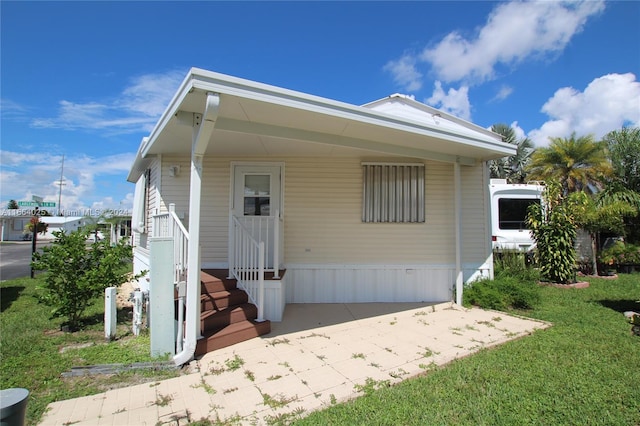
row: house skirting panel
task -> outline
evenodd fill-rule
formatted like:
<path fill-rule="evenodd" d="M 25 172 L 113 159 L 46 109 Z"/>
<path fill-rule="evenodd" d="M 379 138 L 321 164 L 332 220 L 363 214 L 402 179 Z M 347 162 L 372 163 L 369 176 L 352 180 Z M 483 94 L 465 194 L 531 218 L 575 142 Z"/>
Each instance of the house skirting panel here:
<path fill-rule="evenodd" d="M 335 266 L 319 265 L 287 265 L 287 274 L 286 303 L 357 303 L 380 302 L 439 302 L 452 300 L 452 288 L 454 269 L 450 267 L 402 266 L 376 265 L 339 265 Z"/>
<path fill-rule="evenodd" d="M 362 303 L 385 302 L 441 302 L 453 300 L 453 292 L 455 281 L 455 267 L 450 265 L 296 265 L 287 264 L 286 303 Z M 479 265 L 464 265 L 464 274 L 468 282 L 483 277 L 489 277 L 489 269 Z"/>

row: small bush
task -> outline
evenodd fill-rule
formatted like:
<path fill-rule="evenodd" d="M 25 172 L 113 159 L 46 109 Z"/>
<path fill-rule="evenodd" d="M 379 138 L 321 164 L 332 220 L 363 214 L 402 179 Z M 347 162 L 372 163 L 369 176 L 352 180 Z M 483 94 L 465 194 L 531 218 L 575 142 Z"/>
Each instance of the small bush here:
<path fill-rule="evenodd" d="M 529 281 L 521 280 L 516 277 L 508 276 L 504 276 L 491 280 L 486 280 L 476 281 L 466 288 L 463 294 L 464 304 L 468 306 L 473 305 L 486 309 L 506 310 L 509 309 L 531 309 L 538 305 L 540 300 L 539 288 L 534 281 Z"/>
<path fill-rule="evenodd" d="M 118 286 L 127 281 L 129 273 L 127 267 L 132 257 L 132 249 L 123 241 L 111 246 L 108 241 L 99 241 L 87 246 L 88 231 L 79 230 L 68 234 L 62 231 L 53 233 L 56 238 L 52 245 L 44 248 L 42 253 L 35 253 L 32 265 L 37 270 L 46 272 L 44 283 L 40 296 L 41 301 L 54 308 L 51 314 L 67 318 L 67 324 L 71 330 L 77 330 L 80 325 L 80 321 L 86 309 L 99 297 L 103 295 L 106 288 L 112 286 Z"/>

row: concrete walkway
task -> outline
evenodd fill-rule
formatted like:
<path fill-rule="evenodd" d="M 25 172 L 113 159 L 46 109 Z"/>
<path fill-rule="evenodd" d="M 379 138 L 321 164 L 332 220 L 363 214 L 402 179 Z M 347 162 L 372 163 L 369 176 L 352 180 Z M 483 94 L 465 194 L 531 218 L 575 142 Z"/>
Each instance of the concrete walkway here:
<path fill-rule="evenodd" d="M 268 335 L 207 354 L 199 360 L 192 362 L 195 372 L 171 379 L 113 390 L 99 394 L 50 404 L 40 425 L 184 425 L 201 419 L 260 425 L 272 423 L 276 419 L 301 417 L 309 413 L 359 396 L 362 384 L 393 383 L 421 374 L 433 367 L 550 326 L 546 323 L 510 316 L 500 312 L 461 308 L 450 303 L 434 305 L 399 303 L 379 304 L 297 304 L 287 305 L 282 323 L 272 323 L 272 332 Z"/>

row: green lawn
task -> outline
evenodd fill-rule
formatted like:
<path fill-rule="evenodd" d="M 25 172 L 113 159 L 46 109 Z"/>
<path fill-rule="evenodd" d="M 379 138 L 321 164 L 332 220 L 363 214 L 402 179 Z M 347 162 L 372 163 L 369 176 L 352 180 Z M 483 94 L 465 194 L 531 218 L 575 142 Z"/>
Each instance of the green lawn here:
<path fill-rule="evenodd" d="M 315 413 L 295 423 L 302 425 L 441 425 L 461 424 L 468 425 L 550 425 L 567 424 L 640 425 L 640 337 L 632 336 L 622 313 L 626 310 L 640 311 L 640 274 L 622 275 L 616 280 L 590 279 L 591 286 L 586 289 L 561 289 L 550 287 L 541 288 L 541 303 L 536 309 L 518 314 L 552 322 L 551 328 L 454 362 L 437 370 L 388 388 L 368 392 L 356 400 Z"/>
<path fill-rule="evenodd" d="M 39 303 L 36 297 L 36 287 L 43 284 L 40 276 L 35 279 L 26 278 L 11 280 L 0 283 L 0 300 L 1 304 L 0 323 L 0 389 L 19 387 L 30 390 L 27 408 L 27 424 L 37 424 L 48 404 L 54 401 L 98 393 L 114 387 L 178 375 L 177 371 L 126 373 L 108 376 L 62 379 L 61 374 L 75 366 L 81 366 L 111 363 L 127 363 L 151 361 L 148 336 L 134 337 L 130 331 L 131 323 L 125 310 L 118 311 L 119 323 L 115 342 L 106 343 L 104 336 L 103 315 L 104 311 L 103 300 L 97 303 L 89 310 L 85 330 L 69 334 L 59 330 L 63 319 L 50 319 L 51 308 Z"/>
<path fill-rule="evenodd" d="M 538 425 L 577 424 L 640 425 L 640 337 L 633 336 L 621 312 L 628 310 L 640 311 L 640 274 L 622 275 L 616 280 L 592 279 L 590 288 L 577 290 L 541 287 L 541 303 L 532 311 L 517 311 L 517 314 L 552 322 L 553 326 L 529 336 L 478 353 L 392 387 L 374 390 L 375 386 L 363 387 L 363 397 L 313 414 L 295 423 L 305 425 L 431 425 L 435 424 Z M 86 330 L 75 333 L 59 332 L 61 321 L 49 319 L 49 308 L 37 302 L 35 288 L 39 281 L 26 278 L 1 283 L 0 346 L 0 388 L 23 387 L 30 390 L 27 418 L 29 424 L 36 424 L 50 402 L 104 391 L 108 388 L 169 377 L 177 372 L 131 373 L 102 377 L 62 379 L 60 375 L 74 366 L 119 362 L 123 363 L 150 361 L 148 337 L 132 338 L 126 313 L 121 311 L 117 340 L 108 344 L 104 340 L 101 303 L 93 307 Z M 77 349 L 83 343 L 91 346 Z"/>

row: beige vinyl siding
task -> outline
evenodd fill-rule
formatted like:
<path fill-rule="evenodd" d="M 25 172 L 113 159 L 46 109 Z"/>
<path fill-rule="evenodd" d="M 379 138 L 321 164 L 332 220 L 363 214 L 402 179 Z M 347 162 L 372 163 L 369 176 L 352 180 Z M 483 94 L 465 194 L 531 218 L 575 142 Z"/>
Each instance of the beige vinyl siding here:
<path fill-rule="evenodd" d="M 434 263 L 449 263 L 453 261 L 453 219 L 452 166 L 443 163 L 425 162 L 426 222 L 416 224 L 362 223 L 362 160 L 357 158 L 297 158 L 286 160 L 285 201 L 285 262 L 300 264 L 347 264 L 351 263 L 370 264 L 399 263 L 413 264 Z"/>
<path fill-rule="evenodd" d="M 422 264 L 451 265 L 455 262 L 453 164 L 425 161 L 425 188 L 426 212 L 425 223 L 362 223 L 362 163 L 370 158 L 321 158 L 282 158 L 267 162 L 284 162 L 284 204 L 285 264 L 333 264 L 418 265 Z M 203 168 L 201 244 L 203 263 L 226 263 L 228 254 L 229 194 L 232 162 L 265 162 L 260 159 L 214 158 L 205 156 Z M 461 168 L 463 192 L 463 262 L 480 261 L 484 253 L 486 230 L 482 165 Z M 158 209 L 167 212 L 169 203 L 175 203 L 177 213 L 188 228 L 188 205 L 190 174 L 190 158 L 164 155 L 162 159 L 162 199 Z M 169 177 L 168 170 L 171 165 L 180 165 L 180 174 L 176 177 Z M 399 162 L 398 158 L 379 159 L 375 161 Z"/>
<path fill-rule="evenodd" d="M 202 251 L 202 262 L 226 263 L 228 254 L 229 196 L 230 174 L 230 159 L 218 159 L 211 157 L 204 157 L 203 169 L 201 219 L 202 219 L 200 234 Z M 176 212 L 182 219 L 184 226 L 188 229 L 189 215 L 190 157 L 165 156 L 162 160 L 162 183 L 163 187 L 162 196 L 162 211 L 168 211 L 169 204 L 174 203 L 176 207 Z M 168 175 L 169 166 L 180 165 L 180 172 L 178 176 L 172 177 Z"/>
<path fill-rule="evenodd" d="M 230 172 L 231 174 L 230 159 L 209 159 L 205 158 L 203 179 L 201 236 L 202 246 L 202 262 L 226 263 L 228 259 L 229 208 Z"/>
<path fill-rule="evenodd" d="M 487 197 L 483 169 L 483 164 L 479 163 L 474 167 L 461 167 L 462 199 L 462 259 L 463 263 L 485 262 L 486 258 L 486 250 L 488 246 L 490 236 L 487 229 L 488 224 L 488 220 L 485 215 L 486 213 L 485 204 Z"/>

